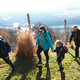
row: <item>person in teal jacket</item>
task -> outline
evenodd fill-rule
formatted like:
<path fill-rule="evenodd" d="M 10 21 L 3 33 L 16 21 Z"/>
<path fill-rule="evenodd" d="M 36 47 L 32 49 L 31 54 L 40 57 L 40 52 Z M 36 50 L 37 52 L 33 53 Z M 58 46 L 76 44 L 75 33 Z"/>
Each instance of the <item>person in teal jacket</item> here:
<path fill-rule="evenodd" d="M 46 64 L 44 66 L 46 67 L 50 64 L 48 63 L 49 59 L 48 53 L 50 46 L 51 48 L 52 52 L 54 48 L 53 47 L 53 46 L 49 32 L 48 32 L 44 26 L 40 26 L 39 29 L 39 33 L 37 39 L 36 45 L 38 45 L 37 53 L 38 59 L 39 57 L 39 62 L 36 64 L 42 64 L 40 52 L 41 53 L 43 50 L 46 57 Z"/>

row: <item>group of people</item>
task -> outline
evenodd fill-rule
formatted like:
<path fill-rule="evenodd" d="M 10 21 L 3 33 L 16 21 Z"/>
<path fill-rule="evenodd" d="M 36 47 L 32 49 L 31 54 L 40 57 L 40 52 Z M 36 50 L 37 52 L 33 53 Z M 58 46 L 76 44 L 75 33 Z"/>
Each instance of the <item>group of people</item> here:
<path fill-rule="evenodd" d="M 45 63 L 44 67 L 48 67 L 49 63 L 49 55 L 48 54 L 49 48 L 51 48 L 51 52 L 57 52 L 57 60 L 56 60 L 58 63 L 59 67 L 58 71 L 62 71 L 61 72 L 65 69 L 64 68 L 62 64 L 62 60 L 63 60 L 65 56 L 64 53 L 63 42 L 61 40 L 57 40 L 55 43 L 56 47 L 55 51 L 51 40 L 51 37 L 49 33 L 44 26 L 40 26 L 39 29 L 39 33 L 37 38 L 36 47 L 39 47 L 37 49 L 37 53 L 36 51 L 39 61 L 35 64 L 37 65 L 42 64 L 41 56 L 40 52 L 41 53 L 43 50 L 46 58 L 46 65 Z M 11 50 L 11 48 L 8 43 L 4 41 L 2 37 L 0 35 L 0 58 L 2 58 L 5 62 L 11 66 L 12 70 L 10 73 L 13 73 L 15 70 L 15 68 L 9 57 L 9 54 L 8 54 Z M 73 31 L 70 38 L 70 44 L 72 40 L 74 37 L 75 45 L 76 45 L 75 52 L 75 56 L 74 60 L 78 60 L 77 59 L 79 56 L 80 39 L 80 31 L 76 25 L 74 26 L 73 27 Z"/>
<path fill-rule="evenodd" d="M 63 60 L 65 56 L 64 51 L 63 42 L 60 40 L 55 41 L 56 48 L 55 51 L 52 43 L 51 38 L 51 37 L 49 33 L 43 25 L 39 27 L 39 33 L 37 39 L 36 45 L 38 48 L 37 49 L 37 53 L 36 51 L 39 61 L 35 64 L 37 65 L 42 64 L 41 56 L 40 52 L 41 53 L 43 50 L 46 58 L 46 65 L 45 63 L 44 67 L 48 67 L 49 63 L 49 55 L 48 54 L 49 48 L 51 48 L 51 52 L 56 52 L 57 54 L 57 60 L 56 60 L 58 63 L 59 67 L 58 71 L 62 71 L 61 72 L 65 69 L 64 68 L 62 64 L 62 60 Z M 78 25 L 74 25 L 73 27 L 73 31 L 70 38 L 70 45 L 72 40 L 73 40 L 74 37 L 75 45 L 76 45 L 75 52 L 75 56 L 74 60 L 77 60 L 77 57 L 79 57 L 79 53 L 80 41 L 80 31 L 77 26 Z"/>

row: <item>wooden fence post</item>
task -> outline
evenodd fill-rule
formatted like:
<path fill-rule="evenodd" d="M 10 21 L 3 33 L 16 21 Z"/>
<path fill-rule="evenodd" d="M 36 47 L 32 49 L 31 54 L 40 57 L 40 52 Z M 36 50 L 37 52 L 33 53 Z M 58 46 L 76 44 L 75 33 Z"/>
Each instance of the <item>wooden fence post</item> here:
<path fill-rule="evenodd" d="M 64 44 L 66 45 L 67 44 L 66 39 L 66 20 L 64 20 Z"/>
<path fill-rule="evenodd" d="M 29 30 L 31 33 L 31 28 L 30 21 L 29 14 L 27 14 L 28 22 Z"/>

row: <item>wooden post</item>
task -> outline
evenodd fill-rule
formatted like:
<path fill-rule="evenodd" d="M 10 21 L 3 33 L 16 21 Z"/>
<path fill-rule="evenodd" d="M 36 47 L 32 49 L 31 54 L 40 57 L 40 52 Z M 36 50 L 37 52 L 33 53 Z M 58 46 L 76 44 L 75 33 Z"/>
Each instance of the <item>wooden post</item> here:
<path fill-rule="evenodd" d="M 64 20 L 64 44 L 66 45 L 67 44 L 66 41 L 66 20 Z"/>
<path fill-rule="evenodd" d="M 31 33 L 31 28 L 30 21 L 29 14 L 27 14 L 28 22 L 29 30 Z"/>

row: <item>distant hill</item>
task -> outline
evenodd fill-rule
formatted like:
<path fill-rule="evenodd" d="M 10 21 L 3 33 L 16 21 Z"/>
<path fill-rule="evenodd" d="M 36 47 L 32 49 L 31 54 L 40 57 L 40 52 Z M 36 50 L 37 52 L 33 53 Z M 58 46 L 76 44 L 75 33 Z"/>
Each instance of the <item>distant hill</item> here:
<path fill-rule="evenodd" d="M 66 10 L 64 11 L 65 10 L 59 11 L 50 11 L 36 12 L 38 11 L 33 12 L 29 12 L 30 15 L 30 20 L 31 24 L 41 22 L 43 24 L 47 25 L 48 26 L 59 25 L 63 25 L 64 23 L 65 18 L 67 20 L 67 24 L 80 24 L 80 10 L 78 9 L 77 11 L 77 9 L 74 11 L 72 11 L 69 9 Z M 22 12 L 16 12 L 4 13 L 0 13 L 0 26 L 4 26 L 3 25 L 6 27 L 7 26 L 8 27 L 12 27 L 13 25 L 13 23 L 17 22 L 21 24 L 18 24 L 22 27 L 27 26 L 27 23 L 25 22 L 29 22 L 27 20 L 27 14 L 28 12 L 24 11 Z"/>

